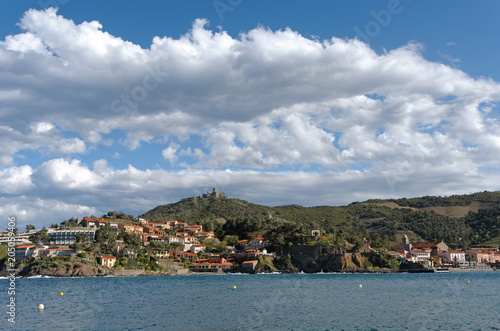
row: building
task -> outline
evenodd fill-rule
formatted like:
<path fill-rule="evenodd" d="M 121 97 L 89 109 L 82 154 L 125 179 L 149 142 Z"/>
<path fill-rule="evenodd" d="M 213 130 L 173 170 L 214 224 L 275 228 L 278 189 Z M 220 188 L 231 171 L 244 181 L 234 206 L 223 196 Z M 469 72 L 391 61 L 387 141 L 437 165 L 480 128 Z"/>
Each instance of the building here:
<path fill-rule="evenodd" d="M 141 218 L 137 217 L 136 219 L 135 217 L 135 221 L 139 222 L 142 225 L 146 225 L 148 224 L 148 220 Z"/>
<path fill-rule="evenodd" d="M 89 239 L 88 239 L 90 243 L 94 243 L 96 228 L 71 228 L 69 229 L 48 229 L 48 236 L 50 236 L 50 243 L 57 245 L 68 245 L 76 243 L 76 234 L 83 234 L 87 235 Z"/>
<path fill-rule="evenodd" d="M 184 239 L 179 237 L 173 236 L 167 236 L 166 239 L 166 241 L 167 239 L 169 244 L 175 243 L 179 243 L 183 244 L 185 243 Z"/>
<path fill-rule="evenodd" d="M 47 249 L 40 249 L 39 252 L 38 257 L 41 258 L 50 258 L 60 256 L 73 256 L 77 254 L 74 250 L 67 248 L 49 248 Z"/>
<path fill-rule="evenodd" d="M 30 244 L 32 245 L 23 245 L 16 247 L 15 248 L 15 259 L 18 260 L 24 260 L 29 259 L 33 257 L 37 257 L 38 253 L 38 249 L 36 249 L 36 245 Z"/>
<path fill-rule="evenodd" d="M 202 232 L 204 231 L 196 233 L 196 236 L 201 240 L 211 239 L 215 237 L 214 233 L 210 231 L 211 232 Z"/>
<path fill-rule="evenodd" d="M 473 261 L 479 263 L 494 263 L 495 259 L 495 252 L 493 251 L 467 251 L 466 253 L 468 258 L 469 258 Z"/>
<path fill-rule="evenodd" d="M 252 249 L 259 249 L 270 245 L 269 241 L 268 241 L 261 237 L 256 237 L 250 241 L 248 246 Z"/>
<path fill-rule="evenodd" d="M 432 255 L 438 255 L 437 253 L 439 250 L 444 251 L 448 251 L 449 247 L 442 241 L 438 242 L 426 242 L 414 243 L 410 243 L 408 238 L 405 234 L 402 239 L 403 250 L 407 252 L 411 252 L 413 248 L 414 249 L 427 249 L 427 248 L 431 249 L 432 253 Z"/>
<path fill-rule="evenodd" d="M 129 258 L 133 258 L 137 257 L 137 253 L 136 253 L 130 248 L 128 248 L 124 246 L 118 246 L 117 249 L 117 255 L 121 255 Z"/>
<path fill-rule="evenodd" d="M 110 268 L 114 267 L 116 262 L 116 257 L 112 256 L 100 256 L 101 264 L 103 266 Z"/>
<path fill-rule="evenodd" d="M 202 225 L 187 225 L 183 227 L 185 232 L 193 233 L 202 232 L 203 230 L 203 229 Z"/>
<path fill-rule="evenodd" d="M 179 253 L 173 253 L 174 257 L 180 259 L 184 258 L 192 262 L 194 262 L 198 261 L 198 255 L 193 253 L 187 252 L 181 252 Z"/>
<path fill-rule="evenodd" d="M 253 260 L 249 261 L 246 261 L 242 263 L 242 269 L 246 271 L 251 271 L 255 270 L 255 268 L 258 262 L 258 260 Z"/>
<path fill-rule="evenodd" d="M 124 230 L 126 232 L 134 232 L 134 225 L 130 224 L 128 224 L 118 223 L 118 229 L 120 230 Z"/>
<path fill-rule="evenodd" d="M 447 263 L 463 262 L 467 261 L 466 260 L 465 252 L 457 250 L 453 250 L 455 251 L 438 251 L 438 255 L 439 257 L 443 257 L 445 258 Z"/>
<path fill-rule="evenodd" d="M 205 261 L 197 263 L 194 263 L 189 266 L 190 271 L 201 272 L 219 272 L 231 270 L 233 269 L 233 263 L 229 262 L 216 263 L 212 263 Z"/>
<path fill-rule="evenodd" d="M 203 194 L 203 198 L 215 198 L 228 199 L 228 197 L 224 194 L 226 193 L 221 192 L 217 192 L 217 189 L 215 188 L 214 187 L 212 192 L 208 191 L 207 193 Z"/>
<path fill-rule="evenodd" d="M 425 262 L 430 260 L 432 250 L 430 249 L 412 249 L 409 253 L 416 258 L 414 260 L 417 262 Z"/>
<path fill-rule="evenodd" d="M 205 245 L 197 244 L 192 244 L 190 247 L 190 252 L 196 254 L 205 250 L 206 246 Z"/>

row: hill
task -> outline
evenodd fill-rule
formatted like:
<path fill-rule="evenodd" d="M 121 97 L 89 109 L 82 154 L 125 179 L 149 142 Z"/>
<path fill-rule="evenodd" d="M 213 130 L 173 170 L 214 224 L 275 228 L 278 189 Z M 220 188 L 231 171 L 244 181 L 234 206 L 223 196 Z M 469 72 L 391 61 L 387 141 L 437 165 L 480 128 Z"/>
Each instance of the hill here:
<path fill-rule="evenodd" d="M 341 238 L 353 243 L 360 243 L 363 237 L 387 247 L 392 243 L 398 243 L 403 233 L 414 233 L 415 240 L 436 241 L 443 240 L 452 247 L 468 247 L 472 245 L 498 245 L 500 241 L 500 192 L 482 192 L 468 195 L 456 195 L 448 197 L 434 197 L 430 196 L 408 199 L 369 200 L 365 202 L 354 202 L 347 206 L 336 207 L 328 206 L 306 207 L 294 205 L 271 207 L 250 203 L 239 199 L 187 198 L 175 203 L 157 207 L 139 216 L 154 222 L 173 219 L 193 224 L 201 224 L 209 231 L 214 231 L 220 239 L 227 235 L 236 235 L 240 238 L 245 238 L 259 231 L 267 231 L 266 236 L 273 239 L 275 244 L 290 242 L 306 242 L 311 230 L 320 228 L 325 238 L 333 242 Z"/>

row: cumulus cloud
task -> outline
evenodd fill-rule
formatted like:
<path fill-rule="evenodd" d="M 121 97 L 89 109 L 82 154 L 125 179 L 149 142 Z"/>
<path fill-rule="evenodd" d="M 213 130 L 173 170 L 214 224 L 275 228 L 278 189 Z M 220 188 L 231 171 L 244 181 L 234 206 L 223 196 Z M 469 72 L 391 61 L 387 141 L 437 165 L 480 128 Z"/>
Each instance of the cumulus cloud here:
<path fill-rule="evenodd" d="M 418 159 L 411 159 L 389 170 L 389 166 L 379 171 L 300 171 L 218 170 L 195 170 L 167 171 L 162 169 L 140 170 L 132 166 L 122 169 L 114 169 L 104 160 L 98 160 L 91 167 L 76 160 L 53 159 L 34 170 L 27 166 L 20 168 L 10 167 L 0 173 L 3 195 L 0 199 L 0 211 L 7 215 L 16 215 L 20 224 L 33 223 L 39 227 L 73 217 L 94 215 L 99 216 L 110 210 L 121 210 L 136 216 L 158 205 L 176 201 L 185 197 L 200 195 L 213 186 L 231 196 L 266 205 L 280 205 L 292 202 L 304 205 L 340 205 L 372 198 L 382 198 L 431 194 L 441 195 L 472 192 L 486 189 L 493 190 L 500 179 L 498 171 L 466 172 L 458 165 L 444 164 L 438 167 L 418 163 Z M 16 188 L 8 192 L 6 187 Z"/>
<path fill-rule="evenodd" d="M 106 27 L 96 21 L 76 23 L 51 8 L 46 10 L 28 10 L 20 20 L 21 33 L 5 37 L 0 43 L 0 138 L 0 181 L 8 185 L 1 190 L 5 196 L 26 194 L 27 214 L 57 200 L 62 204 L 58 211 L 77 206 L 89 211 L 119 209 L 120 204 L 138 212 L 163 202 L 158 196 L 172 199 L 190 195 L 206 187 L 223 186 L 236 195 L 256 202 L 285 203 L 338 203 L 381 195 L 444 194 L 498 188 L 491 184 L 498 175 L 498 155 L 500 151 L 500 128 L 496 108 L 500 98 L 500 83 L 486 78 L 473 78 L 457 68 L 424 59 L 421 44 L 411 43 L 379 54 L 360 40 L 332 38 L 321 40 L 307 38 L 290 28 L 274 31 L 260 26 L 234 37 L 223 31 L 211 31 L 205 19 L 196 20 L 190 30 L 182 37 L 156 36 L 147 49 L 106 32 Z M 143 144 L 162 144 L 153 158 L 165 158 L 173 168 L 185 167 L 185 172 L 171 172 L 161 169 L 140 169 L 126 151 L 109 150 L 121 144 L 131 151 L 140 151 Z M 102 160 L 86 165 L 84 153 L 106 150 L 110 156 L 131 164 L 121 170 Z M 39 153 L 42 160 L 35 166 L 21 158 L 24 151 Z M 124 132 L 125 138 L 116 139 L 116 131 Z M 18 206 L 17 202 L 8 199 L 6 206 Z"/>

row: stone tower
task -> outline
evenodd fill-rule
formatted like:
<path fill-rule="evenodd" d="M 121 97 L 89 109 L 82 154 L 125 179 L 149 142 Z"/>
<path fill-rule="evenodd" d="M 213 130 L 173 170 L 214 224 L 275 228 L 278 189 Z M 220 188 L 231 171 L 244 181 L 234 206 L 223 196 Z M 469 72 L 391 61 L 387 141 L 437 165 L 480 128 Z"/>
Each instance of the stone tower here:
<path fill-rule="evenodd" d="M 402 237 L 402 240 L 403 250 L 409 252 L 411 251 L 412 246 L 406 234 Z"/>

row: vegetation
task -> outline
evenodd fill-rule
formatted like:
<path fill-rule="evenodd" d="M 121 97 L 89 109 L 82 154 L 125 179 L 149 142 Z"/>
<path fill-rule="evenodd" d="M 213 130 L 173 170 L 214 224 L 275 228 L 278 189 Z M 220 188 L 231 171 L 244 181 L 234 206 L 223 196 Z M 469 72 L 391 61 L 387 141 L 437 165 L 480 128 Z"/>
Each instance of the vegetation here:
<path fill-rule="evenodd" d="M 238 199 L 216 199 L 195 197 L 183 199 L 176 203 L 157 207 L 139 216 L 154 222 L 173 219 L 191 224 L 202 224 L 205 231 L 213 231 L 221 242 L 234 243 L 237 238 L 252 238 L 257 233 L 264 233 L 274 246 L 290 245 L 294 243 L 311 243 L 310 234 L 313 229 L 321 230 L 322 235 L 321 244 L 337 245 L 339 250 L 346 247 L 346 242 L 358 247 L 362 246 L 364 237 L 375 248 L 383 248 L 400 241 L 401 233 L 411 233 L 417 235 L 417 240 L 426 241 L 445 241 L 451 248 L 464 248 L 485 243 L 496 245 L 500 244 L 500 228 L 497 217 L 500 206 L 500 192 L 480 192 L 468 195 L 455 195 L 448 197 L 437 197 L 429 196 L 407 199 L 369 200 L 363 203 L 355 202 L 347 206 L 339 207 L 322 206 L 314 207 L 304 207 L 296 205 L 269 207 L 246 202 Z M 468 206 L 474 203 L 479 208 L 478 213 L 471 212 L 465 217 L 455 218 L 420 209 L 429 207 Z"/>

